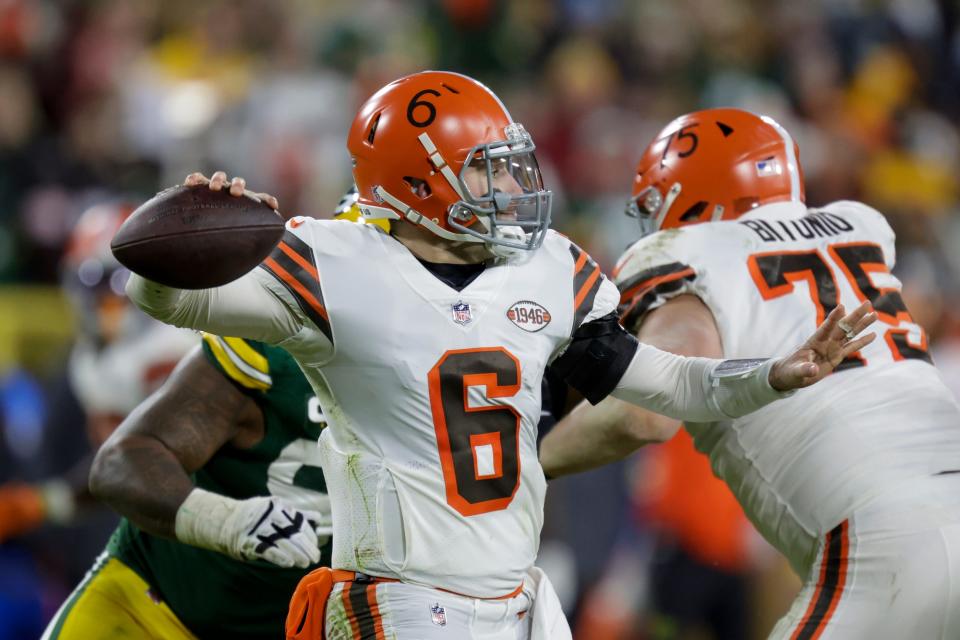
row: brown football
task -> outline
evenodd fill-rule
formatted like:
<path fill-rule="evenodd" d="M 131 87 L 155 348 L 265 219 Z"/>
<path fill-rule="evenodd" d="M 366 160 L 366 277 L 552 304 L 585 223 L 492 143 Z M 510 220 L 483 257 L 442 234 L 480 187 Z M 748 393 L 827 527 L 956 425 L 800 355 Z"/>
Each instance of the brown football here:
<path fill-rule="evenodd" d="M 111 243 L 113 254 L 121 264 L 143 277 L 168 286 L 186 289 L 201 289 L 223 285 L 238 278 L 258 265 L 276 246 L 284 231 L 284 222 L 280 215 L 266 204 L 245 196 L 231 196 L 226 190 L 212 191 L 205 185 L 191 187 L 179 186 L 164 190 L 135 210 L 116 233 Z"/>

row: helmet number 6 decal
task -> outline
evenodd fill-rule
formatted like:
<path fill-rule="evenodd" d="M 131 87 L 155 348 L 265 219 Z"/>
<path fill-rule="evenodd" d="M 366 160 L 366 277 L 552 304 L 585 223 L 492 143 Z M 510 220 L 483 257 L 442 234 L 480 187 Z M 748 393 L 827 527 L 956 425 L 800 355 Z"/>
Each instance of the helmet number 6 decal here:
<path fill-rule="evenodd" d="M 421 100 L 422 95 L 429 94 L 440 98 L 440 93 L 433 89 L 424 89 L 414 95 L 407 107 L 406 115 L 408 120 L 412 125 L 420 128 L 424 128 L 430 125 L 435 119 L 437 114 L 435 105 L 427 100 Z M 426 109 L 426 117 L 418 120 L 417 115 L 424 116 L 424 109 Z"/>

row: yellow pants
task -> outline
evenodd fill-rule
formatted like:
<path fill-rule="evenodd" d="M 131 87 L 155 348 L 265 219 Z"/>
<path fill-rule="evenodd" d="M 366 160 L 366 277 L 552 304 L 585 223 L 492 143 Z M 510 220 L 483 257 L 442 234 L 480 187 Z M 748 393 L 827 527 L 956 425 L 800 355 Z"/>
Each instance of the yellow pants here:
<path fill-rule="evenodd" d="M 169 640 L 196 640 L 165 603 L 154 598 L 149 592 L 149 585 L 138 575 L 119 560 L 104 553 L 97 560 L 92 568 L 51 620 L 41 640 L 100 640 L 126 638 Z"/>

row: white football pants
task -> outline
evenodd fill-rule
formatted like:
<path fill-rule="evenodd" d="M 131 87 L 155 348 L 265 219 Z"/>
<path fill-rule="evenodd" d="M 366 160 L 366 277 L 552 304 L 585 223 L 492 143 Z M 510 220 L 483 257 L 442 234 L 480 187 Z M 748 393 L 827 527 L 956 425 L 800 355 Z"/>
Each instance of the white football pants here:
<path fill-rule="evenodd" d="M 326 615 L 326 640 L 571 640 L 571 633 L 552 586 L 542 571 L 534 567 L 527 575 L 521 592 L 514 597 L 498 600 L 477 599 L 403 582 L 344 582 L 335 585 L 328 599 Z"/>
<path fill-rule="evenodd" d="M 881 496 L 859 509 L 828 533 L 821 542 L 817 559 L 790 611 L 778 623 L 769 638 L 779 640 L 950 640 L 960 638 L 960 473 L 919 479 L 906 483 L 895 492 Z"/>

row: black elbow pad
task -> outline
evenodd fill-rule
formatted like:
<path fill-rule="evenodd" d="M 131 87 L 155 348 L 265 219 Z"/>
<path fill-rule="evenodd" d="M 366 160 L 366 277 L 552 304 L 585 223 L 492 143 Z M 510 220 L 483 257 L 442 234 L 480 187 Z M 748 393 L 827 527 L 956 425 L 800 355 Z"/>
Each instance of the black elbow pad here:
<path fill-rule="evenodd" d="M 593 405 L 604 399 L 617 385 L 631 362 L 639 344 L 636 338 L 620 325 L 615 312 L 603 317 L 580 326 L 575 332 L 568 347 L 551 365 L 553 371 L 584 396 Z"/>

